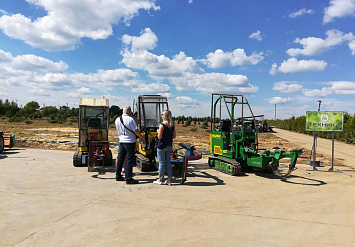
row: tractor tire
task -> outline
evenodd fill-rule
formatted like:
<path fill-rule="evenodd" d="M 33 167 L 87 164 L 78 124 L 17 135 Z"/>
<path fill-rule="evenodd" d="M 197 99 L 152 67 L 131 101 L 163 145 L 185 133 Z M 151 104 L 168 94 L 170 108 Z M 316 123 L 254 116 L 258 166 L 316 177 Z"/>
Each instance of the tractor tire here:
<path fill-rule="evenodd" d="M 113 160 L 112 152 L 113 151 L 109 150 L 109 155 L 108 159 L 104 161 L 106 163 L 104 165 L 107 167 L 111 167 L 113 165 L 112 158 Z"/>
<path fill-rule="evenodd" d="M 82 166 L 82 162 L 81 161 L 82 157 L 82 153 L 79 151 L 75 151 L 74 155 L 73 156 L 73 165 L 74 167 L 78 167 Z"/>
<path fill-rule="evenodd" d="M 0 153 L 2 153 L 4 149 L 4 139 L 2 135 L 0 135 Z"/>

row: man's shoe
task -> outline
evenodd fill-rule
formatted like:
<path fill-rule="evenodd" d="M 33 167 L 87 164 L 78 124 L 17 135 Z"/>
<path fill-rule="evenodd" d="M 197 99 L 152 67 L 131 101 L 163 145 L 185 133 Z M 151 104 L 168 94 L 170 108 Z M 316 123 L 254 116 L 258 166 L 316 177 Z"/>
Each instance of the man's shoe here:
<path fill-rule="evenodd" d="M 138 184 L 139 182 L 139 181 L 132 179 L 130 180 L 126 180 L 126 184 Z"/>
<path fill-rule="evenodd" d="M 117 178 L 116 176 L 116 181 L 124 181 L 125 180 L 122 176 L 118 176 Z"/>

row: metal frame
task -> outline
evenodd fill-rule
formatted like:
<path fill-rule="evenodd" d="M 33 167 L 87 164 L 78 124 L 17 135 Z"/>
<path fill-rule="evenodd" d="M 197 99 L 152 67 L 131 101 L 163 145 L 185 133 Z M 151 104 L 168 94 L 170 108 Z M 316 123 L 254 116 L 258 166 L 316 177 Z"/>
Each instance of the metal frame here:
<path fill-rule="evenodd" d="M 234 105 L 241 105 L 242 107 L 241 114 L 242 126 L 245 118 L 253 118 L 255 125 L 256 123 L 256 119 L 250 106 L 247 99 L 242 95 L 224 94 L 218 94 L 214 93 L 212 94 L 211 115 L 211 133 L 214 129 L 216 124 L 215 120 L 216 110 L 216 106 L 219 101 L 219 109 L 220 107 L 219 114 L 220 114 L 219 118 L 221 121 L 222 117 L 221 115 L 222 113 L 222 98 L 224 102 L 231 121 L 231 131 L 234 132 Z M 252 116 L 250 117 L 244 117 L 244 105 L 247 105 Z M 255 134 L 256 132 L 255 141 L 256 149 L 258 149 L 258 128 L 255 128 Z M 232 141 L 233 147 L 235 144 L 235 139 L 233 134 L 232 136 Z M 233 107 L 230 112 L 229 105 L 227 104 L 233 104 Z M 230 102 L 225 99 L 232 99 Z M 215 101 L 215 96 L 219 97 Z M 241 102 L 237 100 L 241 98 Z M 233 99 L 236 99 L 234 103 Z"/>
<path fill-rule="evenodd" d="M 137 116 L 140 122 L 140 126 L 139 127 L 141 132 L 145 130 L 147 128 L 145 125 L 146 125 L 146 116 L 145 107 L 142 107 L 143 103 L 154 104 L 158 104 L 159 110 L 161 113 L 161 104 L 166 104 L 167 109 L 169 109 L 167 98 L 168 97 L 166 97 L 159 95 L 140 95 L 142 96 L 138 96 L 137 109 Z M 149 98 L 147 97 L 151 97 L 152 101 L 146 102 L 144 102 L 143 98 Z M 153 98 L 159 98 L 164 100 L 158 100 L 154 101 Z M 145 123 L 143 127 L 142 124 L 142 119 L 143 121 L 144 119 Z M 142 112 L 141 110 L 142 108 Z"/>

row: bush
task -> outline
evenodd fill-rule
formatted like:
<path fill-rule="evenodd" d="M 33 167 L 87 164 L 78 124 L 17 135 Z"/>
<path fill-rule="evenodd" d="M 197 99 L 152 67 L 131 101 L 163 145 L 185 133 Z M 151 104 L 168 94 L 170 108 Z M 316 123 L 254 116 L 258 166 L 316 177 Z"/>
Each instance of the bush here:
<path fill-rule="evenodd" d="M 28 124 L 32 124 L 32 121 L 30 120 L 26 120 L 25 123 Z"/>
<path fill-rule="evenodd" d="M 204 125 L 201 125 L 200 128 L 205 129 L 209 128 L 208 127 Z"/>
<path fill-rule="evenodd" d="M 190 118 L 186 121 L 186 125 L 189 126 L 191 125 L 191 119 Z"/>
<path fill-rule="evenodd" d="M 208 127 L 208 120 L 206 120 L 203 122 L 203 126 Z"/>
<path fill-rule="evenodd" d="M 191 129 L 192 132 L 196 132 L 198 129 L 194 127 L 192 128 Z"/>
<path fill-rule="evenodd" d="M 20 122 L 25 121 L 25 118 L 23 117 L 11 117 L 9 120 L 9 122 Z"/>

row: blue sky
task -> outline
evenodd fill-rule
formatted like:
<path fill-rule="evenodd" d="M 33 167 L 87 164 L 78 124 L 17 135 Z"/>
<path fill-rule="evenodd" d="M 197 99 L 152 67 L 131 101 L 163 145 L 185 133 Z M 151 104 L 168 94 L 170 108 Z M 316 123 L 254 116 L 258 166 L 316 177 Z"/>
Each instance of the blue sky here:
<path fill-rule="evenodd" d="M 46 105 L 58 106 L 65 105 L 76 107 L 81 97 L 110 98 L 110 104 L 119 106 L 132 105 L 133 99 L 142 94 L 161 94 L 167 96 L 173 115 L 210 116 L 211 93 L 243 94 L 248 100 L 255 114 L 264 114 L 266 118 L 274 118 L 274 110 L 277 103 L 277 117 L 282 119 L 304 115 L 306 111 L 317 110 L 318 100 L 322 100 L 321 110 L 345 111 L 354 115 L 355 98 L 355 0 L 273 1 L 258 0 L 248 1 L 224 0 L 86 0 L 8 0 L 0 2 L 0 99 L 14 100 L 23 105 L 30 101 L 37 101 L 41 106 Z"/>

